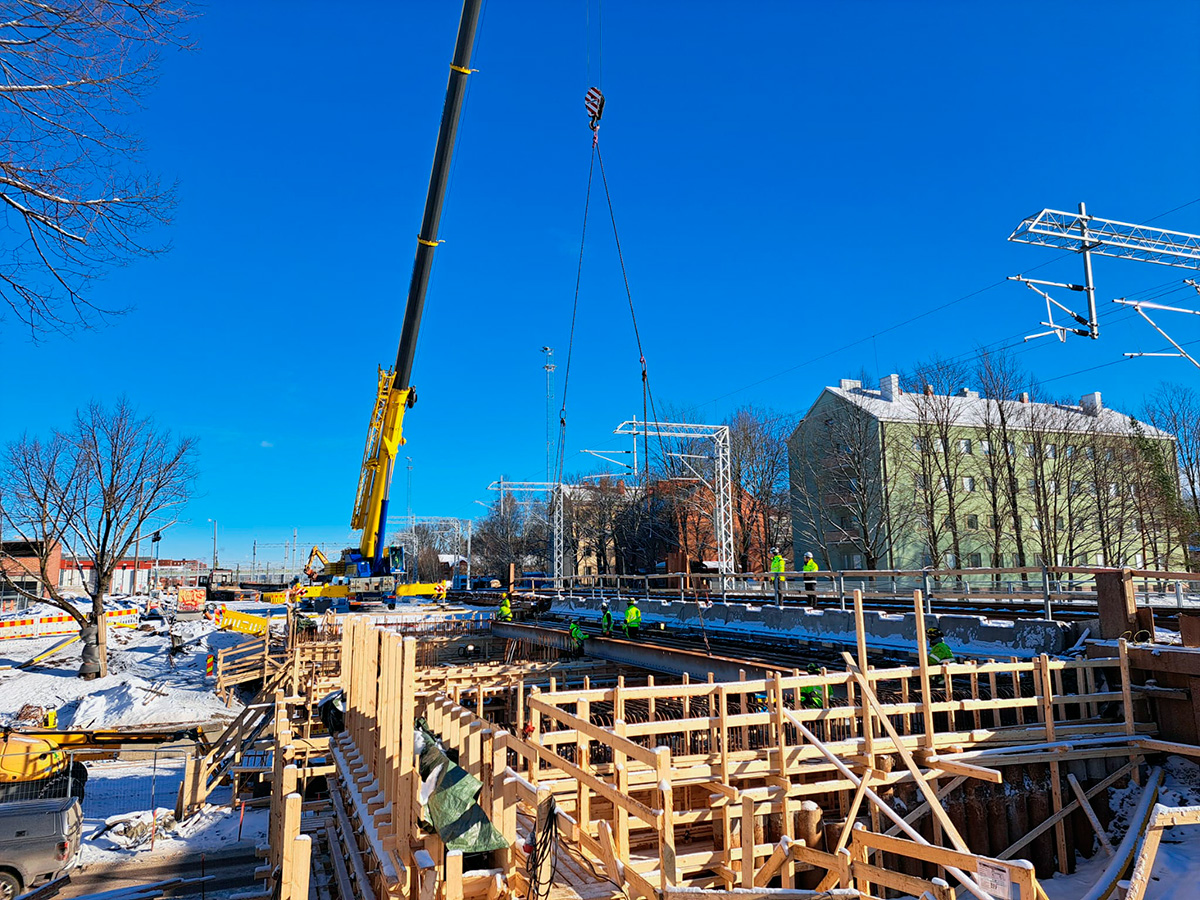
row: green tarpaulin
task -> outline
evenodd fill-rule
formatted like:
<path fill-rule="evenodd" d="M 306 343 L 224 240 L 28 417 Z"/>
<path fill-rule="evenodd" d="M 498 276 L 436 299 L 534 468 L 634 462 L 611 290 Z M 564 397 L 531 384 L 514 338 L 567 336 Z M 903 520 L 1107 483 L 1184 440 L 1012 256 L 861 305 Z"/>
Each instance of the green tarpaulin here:
<path fill-rule="evenodd" d="M 423 719 L 418 719 L 417 726 L 428 738 L 419 760 L 418 768 L 423 783 L 440 766 L 434 788 L 427 802 L 426 809 L 430 824 L 442 840 L 447 850 L 460 850 L 467 853 L 484 852 L 508 847 L 508 843 L 490 821 L 482 808 L 476 801 L 482 786 L 480 781 L 448 758 Z"/>

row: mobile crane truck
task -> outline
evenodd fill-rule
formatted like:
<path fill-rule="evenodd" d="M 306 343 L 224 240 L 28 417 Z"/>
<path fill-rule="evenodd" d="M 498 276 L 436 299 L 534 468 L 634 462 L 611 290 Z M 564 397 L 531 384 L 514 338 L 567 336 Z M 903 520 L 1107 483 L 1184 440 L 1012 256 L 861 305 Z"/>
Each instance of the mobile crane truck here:
<path fill-rule="evenodd" d="M 406 568 L 402 547 L 386 547 L 385 531 L 391 482 L 398 450 L 406 442 L 402 434 L 403 415 L 418 399 L 411 381 L 416 346 L 434 254 L 439 241 L 437 235 L 470 68 L 470 62 L 482 0 L 465 0 L 460 20 L 423 215 L 410 282 L 395 365 L 390 369 L 379 368 L 376 395 L 370 418 L 351 524 L 361 535 L 359 547 L 343 550 L 340 560 L 326 562 L 314 585 L 304 588 L 302 596 L 347 598 L 351 607 L 366 602 L 391 600 L 398 596 L 445 596 L 445 583 L 405 584 L 399 582 Z M 314 567 L 311 553 L 308 568 Z"/>

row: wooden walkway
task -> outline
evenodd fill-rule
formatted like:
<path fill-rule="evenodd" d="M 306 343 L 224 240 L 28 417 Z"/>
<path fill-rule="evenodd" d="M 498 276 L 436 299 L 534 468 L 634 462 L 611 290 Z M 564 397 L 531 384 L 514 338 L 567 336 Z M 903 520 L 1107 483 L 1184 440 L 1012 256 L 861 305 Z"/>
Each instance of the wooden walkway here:
<path fill-rule="evenodd" d="M 625 891 L 604 878 L 602 865 L 594 860 L 590 866 L 589 861 L 584 858 L 578 845 L 563 840 L 560 835 L 557 866 L 552 887 L 547 900 L 607 900 L 626 897 Z M 528 887 L 526 877 L 527 859 L 523 849 L 523 841 L 518 840 L 514 846 L 517 864 L 517 894 L 522 897 L 527 893 Z M 534 831 L 534 817 L 520 809 L 517 813 L 518 835 L 528 835 Z"/>

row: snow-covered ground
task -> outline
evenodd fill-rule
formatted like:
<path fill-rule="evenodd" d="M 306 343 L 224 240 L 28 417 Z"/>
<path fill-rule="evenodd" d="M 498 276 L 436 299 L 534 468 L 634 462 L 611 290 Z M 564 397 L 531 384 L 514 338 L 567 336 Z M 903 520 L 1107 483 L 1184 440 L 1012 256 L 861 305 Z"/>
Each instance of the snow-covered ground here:
<path fill-rule="evenodd" d="M 75 677 L 80 664 L 81 645 L 77 640 L 26 671 L 15 667 L 64 640 L 60 637 L 0 641 L 0 666 L 9 665 L 11 669 L 0 670 L 0 725 L 8 724 L 25 705 L 58 709 L 59 727 L 94 728 L 173 723 L 192 725 L 228 720 L 238 713 L 216 698 L 205 675 L 206 656 L 244 641 L 244 636 L 216 630 L 208 620 L 177 623 L 175 630 L 186 641 L 184 653 L 172 659 L 169 653 L 170 640 L 164 622 L 150 631 L 128 628 L 111 628 L 108 633 L 109 676 L 89 681 Z"/>
<path fill-rule="evenodd" d="M 1192 900 L 1200 895 L 1200 826 L 1181 826 L 1165 831 L 1155 861 L 1145 900 Z M 1166 759 L 1163 785 L 1158 794 L 1158 802 L 1168 806 L 1200 805 L 1200 765 L 1180 756 L 1171 756 Z M 1080 860 L 1076 873 L 1040 882 L 1050 900 L 1075 900 L 1085 895 L 1098 879 L 1110 860 L 1101 849 L 1089 860 Z M 1128 821 L 1139 801 L 1142 788 L 1132 784 L 1110 793 L 1110 804 L 1114 816 L 1109 828 L 1109 839 L 1115 848 L 1123 838 L 1128 827 Z"/>
<path fill-rule="evenodd" d="M 84 805 L 84 837 L 79 858 L 79 865 L 106 865 L 134 858 L 143 859 L 152 852 L 156 857 L 185 853 L 211 852 L 238 846 L 240 827 L 242 845 L 252 846 L 265 840 L 268 821 L 268 809 L 246 810 L 243 822 L 239 810 L 211 804 L 182 824 L 175 824 L 173 813 L 183 770 L 183 757 L 170 751 L 161 751 L 147 760 L 91 762 Z M 228 797 L 228 789 L 222 789 L 213 795 L 214 802 Z"/>

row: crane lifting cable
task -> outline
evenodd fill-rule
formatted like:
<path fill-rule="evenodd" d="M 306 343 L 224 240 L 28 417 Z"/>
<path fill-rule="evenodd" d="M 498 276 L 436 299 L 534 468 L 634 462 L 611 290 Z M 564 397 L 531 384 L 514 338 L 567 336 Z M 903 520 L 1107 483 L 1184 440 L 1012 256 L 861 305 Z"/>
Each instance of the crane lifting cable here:
<path fill-rule="evenodd" d="M 566 425 L 566 402 L 576 322 L 591 189 L 595 166 L 598 161 L 610 218 L 639 357 L 643 396 L 643 422 L 654 421 L 657 426 L 658 418 L 649 379 L 645 353 L 618 231 L 612 199 L 608 184 L 601 151 L 598 145 L 598 131 L 605 105 L 604 95 L 598 87 L 592 87 L 585 93 L 585 108 L 589 117 L 589 126 L 593 134 L 591 161 L 589 169 L 580 252 L 572 314 L 572 321 L 568 347 L 567 365 L 564 376 L 563 397 L 560 413 L 560 428 L 557 457 L 556 480 L 561 482 L 565 457 Z M 648 430 L 643 436 L 644 477 L 648 486 L 649 474 Z M 660 451 L 664 451 L 661 434 L 659 434 Z"/>

